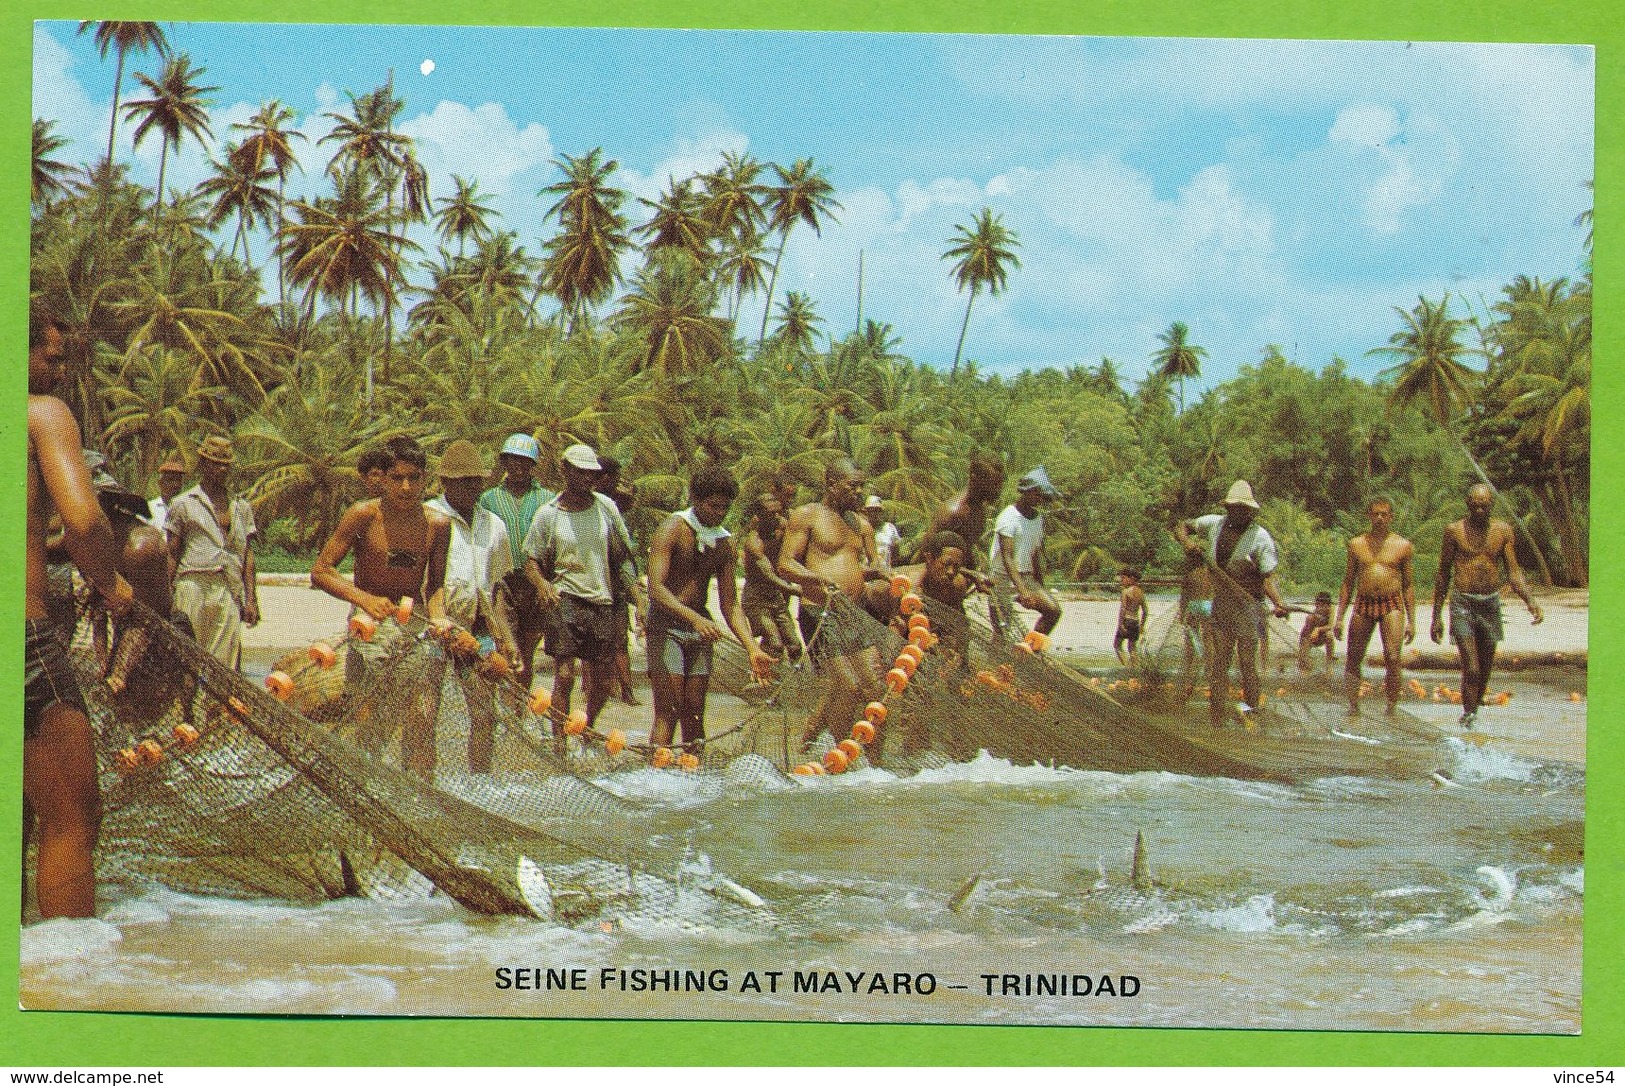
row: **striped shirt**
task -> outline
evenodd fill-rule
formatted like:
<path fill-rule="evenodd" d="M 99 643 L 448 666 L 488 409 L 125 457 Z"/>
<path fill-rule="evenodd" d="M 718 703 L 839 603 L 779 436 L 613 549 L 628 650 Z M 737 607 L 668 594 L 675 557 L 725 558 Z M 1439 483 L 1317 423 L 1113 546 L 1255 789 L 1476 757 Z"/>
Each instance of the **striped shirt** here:
<path fill-rule="evenodd" d="M 523 569 L 525 558 L 523 543 L 538 510 L 556 496 L 553 492 L 534 482 L 529 492 L 521 499 L 516 499 L 505 486 L 499 485 L 484 492 L 478 500 L 477 505 L 495 514 L 505 525 L 512 556 L 514 569 Z"/>

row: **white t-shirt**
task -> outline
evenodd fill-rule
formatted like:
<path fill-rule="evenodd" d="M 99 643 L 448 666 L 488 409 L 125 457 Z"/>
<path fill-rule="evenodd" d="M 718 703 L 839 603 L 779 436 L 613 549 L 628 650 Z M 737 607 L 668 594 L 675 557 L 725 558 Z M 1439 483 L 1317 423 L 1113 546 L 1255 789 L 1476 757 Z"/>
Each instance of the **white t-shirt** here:
<path fill-rule="evenodd" d="M 482 608 L 490 610 L 495 583 L 512 570 L 512 555 L 504 522 L 487 509 L 476 506 L 472 524 L 467 523 L 442 495 L 426 503 L 427 507 L 446 514 L 452 523 L 444 585 L 444 601 L 447 617 L 465 628 L 473 629 Z"/>
<path fill-rule="evenodd" d="M 1207 540 L 1207 556 L 1212 564 L 1229 570 L 1230 564 L 1239 561 L 1250 562 L 1261 576 L 1267 576 L 1276 570 L 1278 563 L 1277 546 L 1266 530 L 1254 522 L 1241 532 L 1232 553 L 1225 564 L 1219 562 L 1217 548 L 1225 517 L 1221 514 L 1208 514 L 1190 521 L 1191 526 L 1205 535 Z"/>
<path fill-rule="evenodd" d="M 1033 557 L 1041 549 L 1044 530 L 1044 518 L 1041 513 L 1030 519 L 1024 516 L 1013 503 L 1004 509 L 996 519 L 989 560 L 995 578 L 1009 581 L 1000 552 L 1002 538 L 1011 538 L 1014 542 L 1014 562 L 1016 570 L 1024 576 L 1034 574 Z"/>
<path fill-rule="evenodd" d="M 877 553 L 884 559 L 895 560 L 897 550 L 901 542 L 900 532 L 892 522 L 884 522 L 875 534 Z"/>
<path fill-rule="evenodd" d="M 595 604 L 605 605 L 613 603 L 609 540 L 611 531 L 617 533 L 628 555 L 634 553 L 631 540 L 621 515 L 611 499 L 595 492 L 593 505 L 575 512 L 562 510 L 556 497 L 538 510 L 524 541 L 524 552 L 547 568 L 542 558 L 550 549 L 554 556 L 554 576 L 550 579 L 558 591 Z"/>

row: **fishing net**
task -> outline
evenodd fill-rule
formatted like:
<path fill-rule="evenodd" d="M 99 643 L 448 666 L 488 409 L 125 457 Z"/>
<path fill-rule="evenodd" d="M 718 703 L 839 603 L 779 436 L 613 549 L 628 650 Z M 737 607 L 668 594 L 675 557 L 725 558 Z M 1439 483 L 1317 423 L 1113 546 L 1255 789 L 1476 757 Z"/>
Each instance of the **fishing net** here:
<path fill-rule="evenodd" d="M 635 809 L 584 780 L 544 776 L 545 758 L 506 772 L 431 783 L 419 758 L 408 772 L 384 753 L 405 743 L 410 761 L 429 719 L 468 717 L 467 702 L 443 696 L 437 710 L 431 693 L 492 698 L 493 720 L 522 750 L 528 737 L 498 683 L 471 683 L 465 694 L 442 650 L 409 624 L 374 662 L 354 709 L 372 706 L 378 715 L 333 726 L 295 711 L 292 704 L 220 664 L 164 620 L 139 606 L 112 627 L 96 608 L 84 608 L 69 649 L 99 737 L 104 817 L 98 860 L 104 881 L 151 880 L 193 892 L 309 900 L 361 893 L 383 896 L 442 891 L 475 912 L 617 922 L 632 920 L 752 929 L 775 922 L 755 895 L 719 875 L 684 873 L 683 858 L 639 849 Z M 352 691 L 325 707 L 342 709 Z M 313 660 L 307 680 L 326 669 Z"/>

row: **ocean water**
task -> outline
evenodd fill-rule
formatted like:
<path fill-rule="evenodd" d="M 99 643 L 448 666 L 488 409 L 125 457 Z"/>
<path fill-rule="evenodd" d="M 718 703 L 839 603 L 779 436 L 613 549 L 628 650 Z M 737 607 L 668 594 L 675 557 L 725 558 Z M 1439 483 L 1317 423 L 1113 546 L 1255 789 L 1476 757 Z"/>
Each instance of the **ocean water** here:
<path fill-rule="evenodd" d="M 615 917 L 613 908 L 575 924 L 476 916 L 428 888 L 383 900 L 347 898 L 314 905 L 187 895 L 157 886 L 108 886 L 97 920 L 36 922 L 22 931 L 21 994 L 25 1007 L 214 1013 L 696 1018 L 1569 1033 L 1581 1028 L 1584 767 L 1533 760 L 1493 738 L 1481 745 L 1451 740 L 1453 766 L 1441 780 L 1406 781 L 1336 778 L 1289 786 L 1154 773 L 1118 774 L 1013 764 L 988 755 L 903 777 L 882 770 L 758 783 L 643 769 L 598 781 L 637 812 L 627 844 L 679 860 L 697 886 L 725 875 L 780 918 L 776 927 L 747 931 Z M 1582 727 L 1585 707 L 1531 684 L 1492 721 L 1492 728 Z M 1135 836 L 1145 841 L 1151 884 L 1130 883 Z M 484 784 L 447 775 L 441 786 L 473 796 Z M 1422 705 L 1446 724 L 1451 707 Z"/>

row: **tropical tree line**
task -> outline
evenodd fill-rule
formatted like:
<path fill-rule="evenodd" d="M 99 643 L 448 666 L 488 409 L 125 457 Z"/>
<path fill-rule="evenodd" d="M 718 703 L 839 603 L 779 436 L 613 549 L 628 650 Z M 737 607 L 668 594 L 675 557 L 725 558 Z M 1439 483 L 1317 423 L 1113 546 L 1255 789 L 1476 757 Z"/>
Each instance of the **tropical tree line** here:
<path fill-rule="evenodd" d="M 1551 583 L 1585 584 L 1589 451 L 1590 281 L 1515 279 L 1486 311 L 1447 297 L 1399 309 L 1384 376 L 1365 382 L 1337 359 L 1315 372 L 1269 347 L 1233 379 L 1185 400 L 1208 355 L 1179 321 L 1148 345 L 1138 383 L 1116 361 L 988 376 L 962 357 L 977 297 L 1004 291 L 1019 262 L 1020 239 L 988 208 L 944 240 L 943 260 L 967 302 L 954 364 L 946 373 L 907 357 L 899 330 L 871 318 L 846 334 L 828 330 L 810 295 L 776 290 L 791 237 L 817 236 L 841 211 L 833 185 L 808 157 L 784 167 L 737 153 L 643 201 L 616 186 L 617 163 L 598 149 L 556 160 L 559 179 L 542 190 L 549 235 L 533 245 L 505 226 L 475 182 L 454 176 L 449 196 L 433 198 L 390 83 L 350 100 L 314 146 L 302 139 L 290 108 L 272 100 L 234 129 L 206 179 L 190 192 L 164 188 L 169 158 L 211 138 L 206 75 L 153 24 L 85 23 L 118 66 L 106 158 L 71 166 L 49 119 L 34 122 L 31 301 L 63 320 L 86 365 L 70 397 L 89 434 L 133 486 L 148 485 L 166 454 L 189 456 L 204 433 L 229 434 L 239 443 L 243 485 L 278 541 L 297 551 L 316 545 L 359 491 L 355 465 L 362 453 L 403 432 L 436 450 L 459 436 L 491 449 L 514 430 L 536 434 L 547 462 L 579 440 L 618 456 L 639 488 L 633 528 L 644 533 L 682 501 L 683 479 L 707 460 L 732 464 L 749 496 L 783 471 L 814 493 L 830 457 L 852 456 L 904 530 L 918 532 L 962 481 L 972 450 L 1002 456 L 1011 478 L 1042 461 L 1066 495 L 1050 516 L 1050 565 L 1082 580 L 1124 562 L 1171 571 L 1178 561 L 1164 526 L 1210 507 L 1236 476 L 1253 480 L 1296 584 L 1324 586 L 1341 576 L 1341 535 L 1361 528 L 1365 495 L 1386 492 L 1428 561 L 1443 523 L 1459 514 L 1461 485 L 1482 473 L 1496 484 L 1531 568 Z M 130 142 L 162 140 L 157 189 L 137 185 L 115 155 L 121 119 Z M 120 100 L 126 55 L 148 52 L 163 61 L 156 77 L 137 72 L 131 100 Z M 289 198 L 290 177 L 319 170 L 323 195 Z M 407 236 L 414 223 L 433 229 L 432 255 Z"/>

